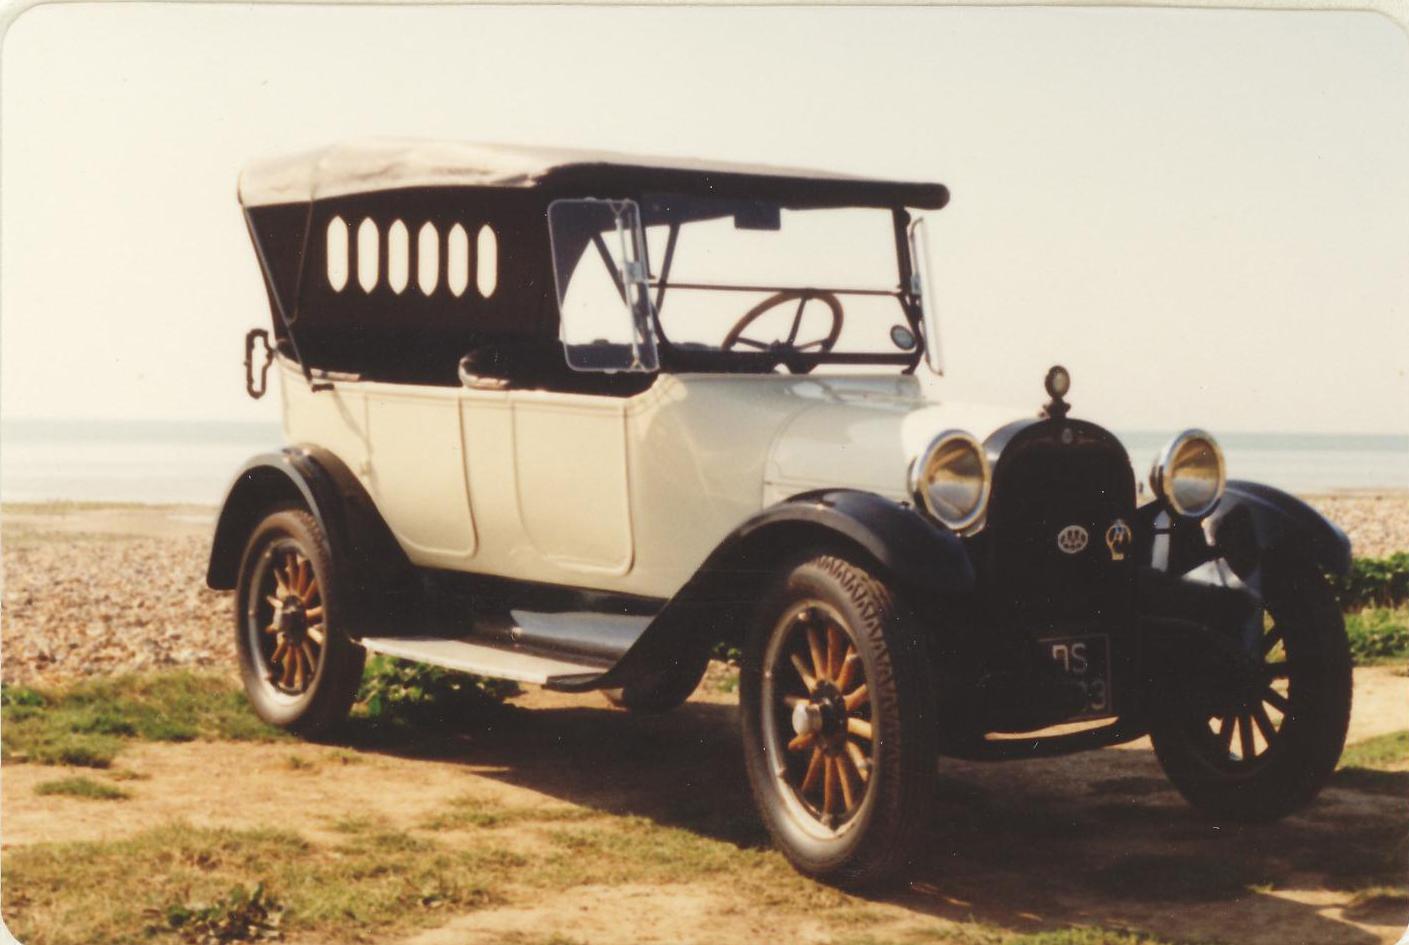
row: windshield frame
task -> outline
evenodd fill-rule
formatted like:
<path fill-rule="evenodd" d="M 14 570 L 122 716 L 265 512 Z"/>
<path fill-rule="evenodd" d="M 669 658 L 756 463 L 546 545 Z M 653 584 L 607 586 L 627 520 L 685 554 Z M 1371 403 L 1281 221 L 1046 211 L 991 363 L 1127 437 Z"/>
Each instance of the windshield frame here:
<path fill-rule="evenodd" d="M 672 201 L 699 202 L 701 198 L 666 194 L 651 194 L 642 199 L 643 225 L 665 225 L 669 227 L 661 267 L 657 269 L 644 239 L 643 248 L 647 271 L 647 286 L 652 290 L 651 317 L 662 371 L 713 373 L 772 373 L 782 366 L 795 373 L 807 373 L 822 365 L 895 365 L 902 374 L 911 374 L 926 357 L 926 336 L 921 298 L 915 291 L 910 235 L 911 216 L 906 207 L 871 208 L 891 211 L 897 278 L 896 287 L 888 289 L 820 285 L 781 285 L 671 282 L 670 275 L 680 231 L 685 220 L 665 218 L 660 208 Z M 912 350 L 891 352 L 814 352 L 696 348 L 673 343 L 662 325 L 660 315 L 663 302 L 671 288 L 715 292 L 788 292 L 817 295 L 888 297 L 896 300 L 916 342 Z M 785 201 L 751 201 L 788 209 L 808 210 L 823 209 L 812 205 L 793 208 Z M 720 209 L 727 211 L 730 201 L 719 200 Z M 849 209 L 851 204 L 840 204 L 826 209 Z"/>

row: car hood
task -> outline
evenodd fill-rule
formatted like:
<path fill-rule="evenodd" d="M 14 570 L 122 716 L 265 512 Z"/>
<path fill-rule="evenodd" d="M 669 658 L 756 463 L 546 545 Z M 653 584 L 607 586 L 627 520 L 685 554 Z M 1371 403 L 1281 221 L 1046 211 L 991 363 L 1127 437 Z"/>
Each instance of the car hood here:
<path fill-rule="evenodd" d="M 906 482 L 909 465 L 937 434 L 950 429 L 966 430 L 981 441 L 1003 425 L 1032 413 L 1021 409 L 938 401 L 927 397 L 917 383 L 878 386 L 818 384 L 815 401 L 792 415 L 781 428 L 771 448 L 765 471 L 765 505 L 820 488 L 856 488 L 899 500 L 909 497 Z"/>

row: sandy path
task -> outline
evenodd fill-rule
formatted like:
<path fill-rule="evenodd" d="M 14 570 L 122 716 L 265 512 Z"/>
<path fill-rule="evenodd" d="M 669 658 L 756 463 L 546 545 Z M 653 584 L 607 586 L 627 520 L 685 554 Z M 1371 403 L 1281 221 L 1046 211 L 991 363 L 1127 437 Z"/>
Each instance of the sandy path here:
<path fill-rule="evenodd" d="M 1332 786 L 1312 808 L 1279 824 L 1222 831 L 1195 816 L 1166 783 L 1146 742 L 1120 748 L 1047 761 L 995 764 L 942 761 L 941 811 L 929 828 L 929 852 L 909 888 L 865 905 L 868 935 L 885 939 L 974 919 L 1019 931 L 1076 923 L 1145 929 L 1171 938 L 1276 945 L 1291 943 L 1392 944 L 1404 926 L 1393 908 L 1346 910 L 1359 856 L 1371 856 L 1404 827 L 1406 794 L 1376 794 Z M 1 785 L 5 845 L 120 836 L 179 817 L 201 825 L 258 826 L 280 821 L 292 788 L 319 814 L 300 829 L 313 840 L 330 840 L 339 817 L 371 817 L 407 830 L 466 794 L 509 807 L 571 804 L 608 814 L 634 814 L 748 846 L 762 842 L 739 758 L 732 697 L 704 692 L 676 714 L 646 720 L 607 708 L 599 697 L 534 692 L 516 700 L 526 711 L 510 713 L 491 728 L 438 742 L 431 757 L 406 757 L 381 749 L 349 749 L 299 743 L 135 745 L 120 757 L 119 766 L 147 777 L 124 783 L 136 796 L 117 805 L 34 795 L 33 786 L 60 773 L 40 766 L 7 765 Z M 626 927 L 640 943 L 753 942 L 782 935 L 790 942 L 829 942 L 838 933 L 788 910 L 772 915 L 732 907 L 728 877 L 703 875 L 687 885 L 581 887 L 464 915 L 411 937 L 405 945 L 451 945 L 564 935 L 581 942 L 617 942 Z M 1409 727 L 1409 679 L 1386 669 L 1358 670 L 1354 738 Z M 497 844 L 541 843 L 529 826 L 495 827 Z M 474 843 L 473 832 L 439 833 L 443 843 Z"/>

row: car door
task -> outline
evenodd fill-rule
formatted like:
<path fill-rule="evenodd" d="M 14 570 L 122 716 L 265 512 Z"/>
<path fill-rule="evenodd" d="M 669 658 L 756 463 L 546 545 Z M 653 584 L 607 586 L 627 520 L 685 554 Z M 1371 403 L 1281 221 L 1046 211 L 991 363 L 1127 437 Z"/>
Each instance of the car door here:
<path fill-rule="evenodd" d="M 630 571 L 634 560 L 625 400 L 621 398 L 545 391 L 516 391 L 510 394 L 513 430 L 513 457 L 519 518 L 526 538 L 548 564 L 571 571 L 620 575 Z"/>
<path fill-rule="evenodd" d="M 459 393 L 457 389 L 405 385 L 369 384 L 366 392 L 367 442 L 366 481 L 380 511 L 396 539 L 416 564 L 447 567 L 462 565 L 477 552 L 477 536 L 467 488 Z"/>

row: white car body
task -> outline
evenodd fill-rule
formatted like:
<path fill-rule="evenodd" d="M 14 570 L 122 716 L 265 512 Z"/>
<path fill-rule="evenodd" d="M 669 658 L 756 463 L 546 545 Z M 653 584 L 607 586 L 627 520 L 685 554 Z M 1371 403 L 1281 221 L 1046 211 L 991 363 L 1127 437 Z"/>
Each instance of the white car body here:
<path fill-rule="evenodd" d="M 293 365 L 282 363 L 283 421 L 287 442 L 319 444 L 356 473 L 412 564 L 659 598 L 671 598 L 733 529 L 767 506 L 819 488 L 855 488 L 904 503 L 908 467 L 939 432 L 959 428 L 986 435 L 1021 414 L 1016 410 L 929 401 L 915 375 L 661 375 L 646 392 L 626 398 L 527 390 L 484 390 L 336 381 L 331 391 L 311 392 Z"/>

